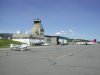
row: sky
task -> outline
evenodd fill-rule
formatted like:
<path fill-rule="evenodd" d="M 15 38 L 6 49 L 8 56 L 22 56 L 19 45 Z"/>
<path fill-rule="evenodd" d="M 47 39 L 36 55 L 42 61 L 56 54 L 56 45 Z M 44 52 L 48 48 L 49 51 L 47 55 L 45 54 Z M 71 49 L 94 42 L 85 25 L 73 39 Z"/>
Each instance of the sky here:
<path fill-rule="evenodd" d="M 43 25 L 45 31 L 45 35 L 57 35 L 64 36 L 69 38 L 80 39 L 85 39 L 89 40 L 96 39 L 99 41 L 100 41 L 100 0 L 0 0 L 0 33 L 15 33 L 17 30 L 31 32 L 31 31 L 33 24 L 34 19 L 38 18 L 42 21 L 42 25 Z"/>

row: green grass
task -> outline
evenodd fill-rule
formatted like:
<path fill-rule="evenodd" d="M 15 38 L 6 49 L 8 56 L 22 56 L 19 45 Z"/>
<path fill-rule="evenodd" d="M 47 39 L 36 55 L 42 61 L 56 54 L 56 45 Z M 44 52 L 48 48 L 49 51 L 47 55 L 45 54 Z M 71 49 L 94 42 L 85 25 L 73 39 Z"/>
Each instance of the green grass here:
<path fill-rule="evenodd" d="M 0 48 L 6 48 L 10 47 L 11 42 L 13 44 L 21 44 L 21 42 L 14 41 L 10 40 L 0 39 Z"/>

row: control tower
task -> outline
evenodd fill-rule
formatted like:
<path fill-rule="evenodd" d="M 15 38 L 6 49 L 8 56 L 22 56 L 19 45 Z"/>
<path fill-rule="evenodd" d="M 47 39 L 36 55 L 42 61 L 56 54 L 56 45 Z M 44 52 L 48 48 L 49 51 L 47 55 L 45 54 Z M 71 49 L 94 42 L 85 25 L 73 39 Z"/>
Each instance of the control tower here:
<path fill-rule="evenodd" d="M 33 22 L 32 33 L 38 35 L 44 35 L 44 30 L 42 26 L 41 21 L 40 19 L 35 19 Z"/>

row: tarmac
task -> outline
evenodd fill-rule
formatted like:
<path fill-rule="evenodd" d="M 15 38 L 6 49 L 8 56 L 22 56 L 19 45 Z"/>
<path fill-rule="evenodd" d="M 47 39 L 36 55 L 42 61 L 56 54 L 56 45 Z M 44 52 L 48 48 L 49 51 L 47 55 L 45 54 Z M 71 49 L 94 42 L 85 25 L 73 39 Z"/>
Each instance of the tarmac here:
<path fill-rule="evenodd" d="M 16 51 L 12 50 L 9 48 L 1 48 L 0 51 L 0 75 L 100 75 L 100 45 L 67 45 L 63 46 L 52 46 L 34 47 L 29 47 L 27 50 L 23 51 Z"/>

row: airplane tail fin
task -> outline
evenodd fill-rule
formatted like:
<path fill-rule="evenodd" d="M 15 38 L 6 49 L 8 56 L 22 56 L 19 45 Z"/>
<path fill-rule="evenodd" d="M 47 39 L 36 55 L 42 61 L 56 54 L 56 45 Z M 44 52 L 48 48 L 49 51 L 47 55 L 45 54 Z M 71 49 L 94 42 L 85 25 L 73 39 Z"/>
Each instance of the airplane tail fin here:
<path fill-rule="evenodd" d="M 96 39 L 95 38 L 92 42 L 96 43 Z"/>
<path fill-rule="evenodd" d="M 90 41 L 94 44 L 96 44 L 96 39 L 92 39 L 94 40 Z"/>

